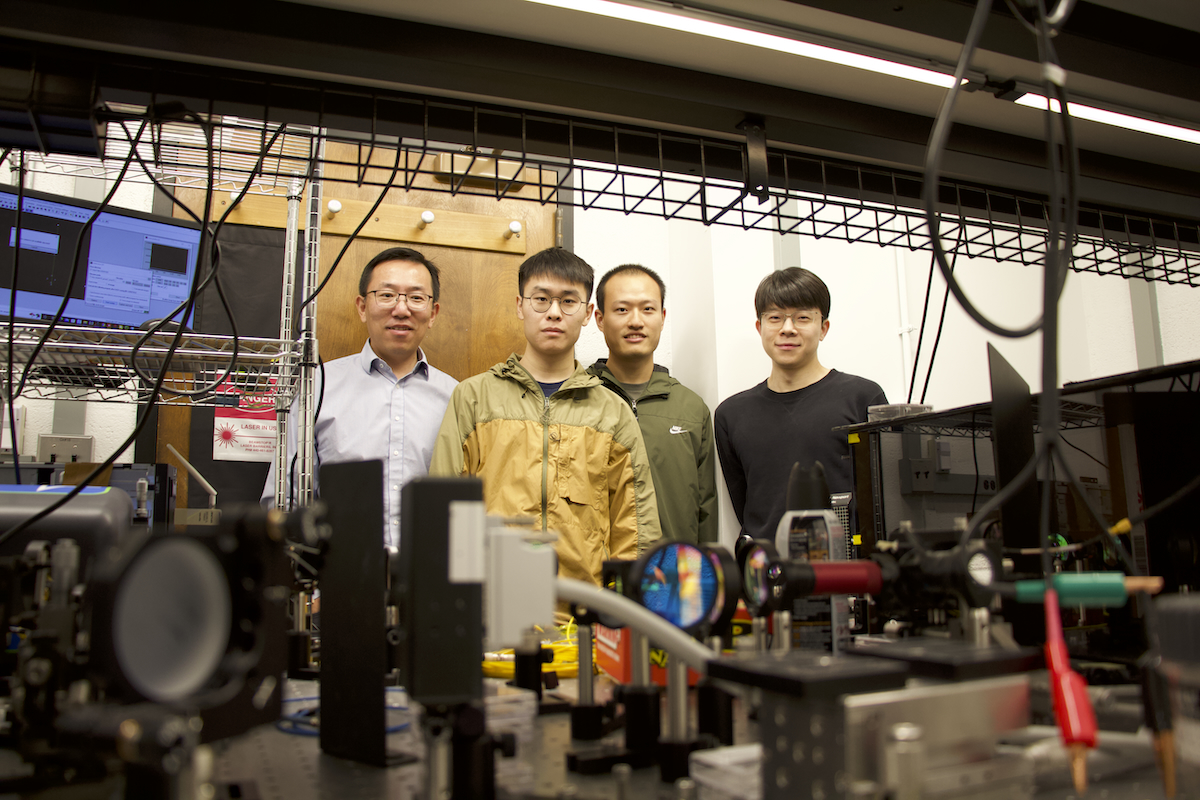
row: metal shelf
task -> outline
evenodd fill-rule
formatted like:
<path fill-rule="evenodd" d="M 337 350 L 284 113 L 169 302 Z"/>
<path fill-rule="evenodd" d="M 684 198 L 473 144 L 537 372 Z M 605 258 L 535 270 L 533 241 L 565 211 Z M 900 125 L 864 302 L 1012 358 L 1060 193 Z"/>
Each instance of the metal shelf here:
<path fill-rule="evenodd" d="M 416 97 L 389 97 L 390 118 L 373 118 L 369 133 L 330 131 L 230 116 L 211 116 L 213 151 L 211 175 L 207 140 L 195 123 L 149 120 L 136 146 L 143 162 L 181 187 L 238 186 L 250 180 L 252 193 L 281 193 L 295 174 L 307 174 L 312 163 L 325 173 L 355 174 L 357 185 L 408 190 L 418 175 L 434 175 L 438 154 L 465 154 L 463 174 L 441 174 L 442 182 L 421 190 L 502 198 L 511 182 L 535 186 L 529 201 L 681 220 L 928 252 L 931 247 L 921 202 L 922 175 L 771 147 L 767 148 L 769 197 L 762 203 L 746 192 L 748 165 L 742 142 L 451 101 Z M 1084 204 L 1080 207 L 1072 267 L 1076 271 L 1190 285 L 1200 284 L 1200 227 L 1195 222 Z M 1049 214 L 1045 197 L 943 179 L 939 190 L 942 241 L 949 254 L 1031 266 L 1042 263 Z M 105 159 L 67 156 L 52 162 L 32 157 L 29 167 L 64 174 L 113 176 L 120 168 L 146 115 L 143 107 L 110 103 L 105 113 Z M 466 173 L 489 151 L 518 166 L 513 180 L 473 186 Z M 355 158 L 341 161 L 315 156 L 320 139 L 355 145 Z M 399 148 L 398 171 L 378 155 Z M 125 180 L 149 181 L 135 161 Z M 262 168 L 250 174 L 264 150 Z"/>
<path fill-rule="evenodd" d="M 14 373 L 28 374 L 23 398 L 60 398 L 64 389 L 70 390 L 72 399 L 142 403 L 150 401 L 154 381 L 165 367 L 169 370 L 158 402 L 170 404 L 234 405 L 238 394 L 269 398 L 277 393 L 289 401 L 294 390 L 294 381 L 283 381 L 284 368 L 296 363 L 297 349 L 291 341 L 240 337 L 235 348 L 233 336 L 184 334 L 168 363 L 167 357 L 176 334 L 167 331 L 149 337 L 137 351 L 138 374 L 133 365 L 134 349 L 145 332 L 66 326 L 56 326 L 34 362 L 30 363 L 35 347 L 50 326 L 24 323 L 13 326 Z M 237 362 L 225 383 L 194 398 L 184 397 L 177 392 L 195 391 L 216 383 L 236 352 Z M 0 327 L 0 348 L 7 352 L 8 327 Z"/>
<path fill-rule="evenodd" d="M 863 423 L 836 429 L 860 434 L 884 431 L 897 431 L 942 436 L 988 438 L 992 435 L 993 422 L 990 403 L 982 403 L 944 411 L 913 415 L 884 421 Z M 1103 427 L 1104 422 L 1104 408 L 1093 404 L 1061 400 L 1061 430 Z M 1034 431 L 1038 433 L 1037 412 L 1040 396 L 1035 395 L 1031 402 L 1035 422 Z"/>

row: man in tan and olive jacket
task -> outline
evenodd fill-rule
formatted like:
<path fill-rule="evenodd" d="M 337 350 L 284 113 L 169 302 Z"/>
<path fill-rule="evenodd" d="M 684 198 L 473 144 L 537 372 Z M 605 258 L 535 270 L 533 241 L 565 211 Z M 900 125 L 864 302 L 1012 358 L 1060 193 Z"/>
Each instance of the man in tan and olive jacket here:
<path fill-rule="evenodd" d="M 482 478 L 488 514 L 537 518 L 542 529 L 558 533 L 559 576 L 599 583 L 602 561 L 611 558 L 633 559 L 661 536 L 650 468 L 640 429 L 631 409 L 574 359 L 574 346 L 592 313 L 591 297 L 594 273 L 586 262 L 562 248 L 550 248 L 527 259 L 519 269 L 516 311 L 524 326 L 527 350 L 460 384 L 453 393 L 436 442 L 430 473 L 436 475 L 473 475 Z"/>

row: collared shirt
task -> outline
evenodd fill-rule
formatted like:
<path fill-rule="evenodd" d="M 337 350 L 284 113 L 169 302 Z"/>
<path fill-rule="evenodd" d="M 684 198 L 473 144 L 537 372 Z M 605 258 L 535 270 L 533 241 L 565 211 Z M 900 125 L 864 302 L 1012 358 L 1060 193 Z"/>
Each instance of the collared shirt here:
<path fill-rule="evenodd" d="M 359 354 L 337 359 L 324 365 L 324 378 L 327 386 L 316 422 L 317 457 L 319 464 L 380 459 L 384 464 L 384 539 L 386 544 L 398 547 L 400 534 L 400 488 L 409 481 L 427 473 L 439 427 L 457 380 L 429 365 L 422 351 L 418 350 L 418 361 L 411 373 L 398 378 L 384 361 L 376 356 L 368 341 Z M 287 462 L 290 466 L 296 451 L 297 403 L 293 403 L 292 423 L 289 427 Z M 272 463 L 262 497 L 264 505 L 273 505 L 275 478 Z M 317 398 L 321 397 L 321 374 L 317 372 Z"/>

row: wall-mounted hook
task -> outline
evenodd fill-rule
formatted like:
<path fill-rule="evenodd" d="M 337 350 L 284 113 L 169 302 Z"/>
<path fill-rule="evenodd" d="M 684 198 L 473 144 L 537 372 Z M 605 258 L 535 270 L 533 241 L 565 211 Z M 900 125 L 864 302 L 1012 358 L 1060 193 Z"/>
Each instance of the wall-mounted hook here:
<path fill-rule="evenodd" d="M 504 239 L 510 239 L 515 236 L 519 236 L 522 230 L 522 224 L 518 221 L 513 221 L 509 224 L 508 228 L 504 234 Z"/>
<path fill-rule="evenodd" d="M 432 224 L 435 220 L 435 214 L 431 211 L 427 210 L 422 212 L 420 219 L 420 221 L 417 226 L 418 228 L 423 230 L 427 225 Z"/>
<path fill-rule="evenodd" d="M 341 201 L 333 199 L 328 202 L 327 207 L 330 217 L 334 216 L 341 212 L 343 207 Z"/>

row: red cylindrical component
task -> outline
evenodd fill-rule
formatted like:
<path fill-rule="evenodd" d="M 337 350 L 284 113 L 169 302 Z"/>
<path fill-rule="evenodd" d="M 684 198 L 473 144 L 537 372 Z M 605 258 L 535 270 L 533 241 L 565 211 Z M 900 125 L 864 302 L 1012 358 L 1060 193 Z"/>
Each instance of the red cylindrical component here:
<path fill-rule="evenodd" d="M 879 565 L 872 561 L 852 561 L 838 562 L 809 562 L 816 576 L 816 583 L 813 594 L 818 595 L 841 594 L 876 594 L 882 589 L 882 579 Z"/>
<path fill-rule="evenodd" d="M 1095 748 L 1097 737 L 1097 720 L 1088 694 L 1086 680 L 1071 668 L 1068 652 L 1063 639 L 1057 593 L 1053 588 L 1046 590 L 1044 597 L 1047 635 L 1045 654 L 1052 695 L 1053 710 L 1059 727 L 1062 740 L 1065 745 L 1082 744 L 1089 748 Z"/>

